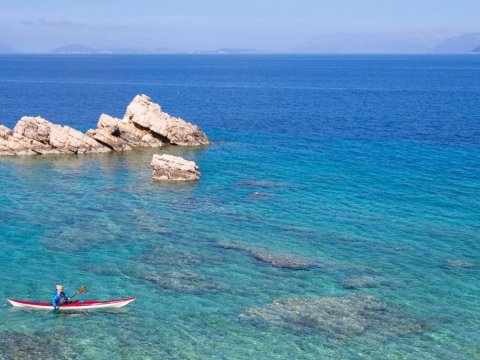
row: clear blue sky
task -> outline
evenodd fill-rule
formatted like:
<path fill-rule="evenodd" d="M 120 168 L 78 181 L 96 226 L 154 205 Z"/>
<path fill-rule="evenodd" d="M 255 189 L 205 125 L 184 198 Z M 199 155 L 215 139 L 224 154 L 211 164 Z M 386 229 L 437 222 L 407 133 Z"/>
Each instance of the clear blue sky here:
<path fill-rule="evenodd" d="M 80 44 L 105 48 L 168 48 L 174 50 L 189 50 L 214 49 L 223 47 L 250 48 L 271 51 L 283 51 L 320 36 L 338 33 L 367 34 L 398 33 L 425 33 L 432 37 L 436 34 L 474 32 L 480 32 L 480 0 L 360 0 L 356 1 L 328 0 L 229 0 L 110 0 L 62 0 L 23 0 L 2 2 L 0 16 L 0 42 L 25 51 L 41 51 L 67 44 Z"/>

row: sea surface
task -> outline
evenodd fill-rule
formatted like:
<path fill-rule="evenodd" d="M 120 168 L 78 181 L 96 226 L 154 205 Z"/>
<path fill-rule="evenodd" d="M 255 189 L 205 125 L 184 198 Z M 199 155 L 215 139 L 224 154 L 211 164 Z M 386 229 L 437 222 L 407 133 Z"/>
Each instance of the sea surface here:
<path fill-rule="evenodd" d="M 12 127 L 22 115 L 35 115 L 85 131 L 94 128 L 102 112 L 121 118 L 134 95 L 143 93 L 160 103 L 165 111 L 199 125 L 213 142 L 199 149 L 174 147 L 109 154 L 0 158 L 0 297 L 50 301 L 56 284 L 61 282 L 69 295 L 85 284 L 90 288 L 79 299 L 108 299 L 135 296 L 137 300 L 122 310 L 72 314 L 14 309 L 4 301 L 0 305 L 0 359 L 280 359 L 480 359 L 480 56 L 75 56 L 1 55 L 0 60 L 0 123 Z M 151 154 L 166 152 L 197 161 L 202 174 L 200 181 L 184 184 L 163 184 L 151 180 Z"/>

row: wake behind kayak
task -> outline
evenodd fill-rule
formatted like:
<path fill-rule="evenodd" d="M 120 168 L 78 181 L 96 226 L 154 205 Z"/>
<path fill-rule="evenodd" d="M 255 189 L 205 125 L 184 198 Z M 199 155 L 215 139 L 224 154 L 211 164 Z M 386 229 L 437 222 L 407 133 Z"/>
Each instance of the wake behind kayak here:
<path fill-rule="evenodd" d="M 64 304 L 59 308 L 61 311 L 78 310 L 89 310 L 111 308 L 118 308 L 123 307 L 134 301 L 135 297 L 127 298 L 104 301 L 97 300 L 93 300 L 77 301 L 69 303 Z M 48 302 L 35 302 L 23 300 L 6 299 L 11 305 L 17 308 L 24 308 L 44 310 L 53 310 L 52 303 Z"/>

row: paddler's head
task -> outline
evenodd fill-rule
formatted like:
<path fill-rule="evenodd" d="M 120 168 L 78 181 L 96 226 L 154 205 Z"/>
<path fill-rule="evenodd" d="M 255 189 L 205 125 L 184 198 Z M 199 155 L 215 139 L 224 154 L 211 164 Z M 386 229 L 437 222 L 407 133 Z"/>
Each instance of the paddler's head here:
<path fill-rule="evenodd" d="M 63 286 L 61 285 L 56 285 L 57 292 L 59 293 L 63 292 Z"/>

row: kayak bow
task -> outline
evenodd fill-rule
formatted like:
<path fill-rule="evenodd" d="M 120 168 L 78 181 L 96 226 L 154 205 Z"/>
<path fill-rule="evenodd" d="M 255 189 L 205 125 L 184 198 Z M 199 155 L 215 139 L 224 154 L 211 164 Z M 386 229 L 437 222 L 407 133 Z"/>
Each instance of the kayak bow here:
<path fill-rule="evenodd" d="M 135 300 L 133 296 L 132 298 L 127 298 L 105 301 L 93 300 L 77 301 L 70 303 L 63 304 L 60 309 L 63 311 L 66 310 L 88 310 L 92 309 L 115 308 L 119 308 L 127 305 Z M 35 302 L 22 300 L 8 299 L 7 300 L 12 306 L 20 308 L 40 309 L 47 310 L 53 310 L 53 305 L 49 302 Z"/>

